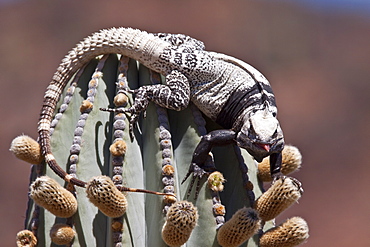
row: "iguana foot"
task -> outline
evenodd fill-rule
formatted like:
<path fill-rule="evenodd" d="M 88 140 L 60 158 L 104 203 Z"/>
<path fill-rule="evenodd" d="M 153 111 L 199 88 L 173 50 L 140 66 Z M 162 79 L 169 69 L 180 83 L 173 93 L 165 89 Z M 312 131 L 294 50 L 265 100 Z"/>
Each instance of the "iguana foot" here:
<path fill-rule="evenodd" d="M 189 170 L 188 172 L 185 176 L 181 183 L 182 184 L 186 181 L 188 177 L 192 174 L 192 177 L 189 186 L 186 196 L 188 198 L 190 195 L 195 182 L 197 179 L 197 182 L 195 190 L 195 195 L 194 199 L 196 200 L 199 194 L 200 188 L 201 179 L 202 179 L 204 175 L 208 175 L 207 176 L 211 173 L 215 171 L 215 166 L 213 165 L 212 167 L 208 167 L 207 171 L 196 164 L 194 163 L 192 163 L 189 168 Z"/>
<path fill-rule="evenodd" d="M 272 184 L 273 182 L 274 184 L 277 180 L 281 179 L 284 183 L 284 180 L 288 178 L 292 180 L 293 185 L 299 190 L 300 194 L 303 194 L 304 191 L 303 190 L 302 185 L 300 181 L 293 177 L 289 177 L 280 172 L 278 173 L 277 173 L 272 176 L 273 178 Z"/>
<path fill-rule="evenodd" d="M 133 137 L 133 132 L 134 126 L 137 122 L 141 113 L 143 112 L 144 119 L 146 116 L 146 110 L 148 106 L 151 99 L 150 95 L 148 93 L 147 87 L 140 87 L 140 88 L 133 90 L 127 90 L 127 92 L 133 94 L 135 98 L 135 100 L 131 107 L 127 108 L 119 108 L 115 109 L 111 108 L 100 108 L 100 110 L 104 111 L 129 114 L 128 119 L 129 117 L 129 132 L 132 139 Z"/>

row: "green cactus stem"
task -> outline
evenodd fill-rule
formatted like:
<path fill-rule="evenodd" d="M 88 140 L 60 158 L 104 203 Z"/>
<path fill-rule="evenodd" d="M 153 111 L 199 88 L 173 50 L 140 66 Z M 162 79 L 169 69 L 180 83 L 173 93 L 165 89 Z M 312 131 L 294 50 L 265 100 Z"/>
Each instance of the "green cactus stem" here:
<path fill-rule="evenodd" d="M 255 210 L 250 209 L 264 192 L 262 183 L 258 178 L 257 164 L 247 152 L 234 145 L 214 148 L 210 158 L 219 172 L 211 176 L 212 181 L 207 181 L 207 175 L 200 180 L 199 196 L 195 199 L 194 188 L 188 198 L 190 181 L 181 182 L 188 170 L 193 152 L 201 137 L 209 131 L 220 127 L 208 119 L 193 105 L 180 112 L 165 109 L 150 103 L 144 115 L 140 116 L 131 137 L 129 130 L 129 115 L 100 111 L 99 108 L 112 108 L 131 107 L 134 98 L 127 90 L 154 83 L 165 83 L 162 77 L 126 57 L 113 54 L 96 58 L 76 74 L 64 91 L 51 125 L 51 141 L 52 151 L 59 165 L 72 176 L 87 182 L 94 177 L 109 176 L 109 189 L 103 185 L 97 185 L 96 179 L 87 186 L 89 197 L 84 188 L 70 186 L 50 170 L 41 159 L 34 158 L 31 163 L 38 163 L 32 167 L 31 182 L 46 176 L 67 189 L 78 205 L 78 210 L 65 218 L 58 217 L 48 211 L 48 207 L 30 199 L 24 228 L 32 231 L 22 235 L 24 240 L 34 242 L 33 235 L 37 238 L 38 246 L 55 246 L 49 232 L 57 224 L 72 226 L 75 235 L 68 240 L 74 239 L 70 246 L 131 246 L 142 247 L 146 246 L 165 247 L 168 240 L 163 240 L 162 228 L 173 239 L 180 239 L 179 245 L 191 247 L 196 246 L 220 246 L 217 239 L 217 233 L 222 230 L 222 240 L 228 240 L 227 229 L 234 229 L 233 221 L 242 224 L 247 221 L 253 226 L 251 231 L 245 230 L 250 235 L 237 242 L 242 246 L 257 247 L 261 233 L 275 226 L 273 220 L 261 223 Z M 184 213 L 198 212 L 188 219 L 196 219 L 189 228 L 184 229 L 182 224 L 165 223 L 170 215 L 176 215 L 171 211 L 181 201 L 185 205 L 192 205 L 192 210 L 185 206 Z M 168 193 L 164 196 L 139 193 L 124 192 L 126 187 Z M 247 217 L 237 220 L 233 216 L 237 211 Z M 186 238 L 178 238 L 173 233 L 183 234 L 186 229 Z M 110 209 L 121 209 L 125 209 L 110 215 Z M 243 214 L 239 209 L 250 208 Z M 114 207 L 110 203 L 111 198 L 114 202 Z M 95 198 L 95 194 L 103 195 Z"/>

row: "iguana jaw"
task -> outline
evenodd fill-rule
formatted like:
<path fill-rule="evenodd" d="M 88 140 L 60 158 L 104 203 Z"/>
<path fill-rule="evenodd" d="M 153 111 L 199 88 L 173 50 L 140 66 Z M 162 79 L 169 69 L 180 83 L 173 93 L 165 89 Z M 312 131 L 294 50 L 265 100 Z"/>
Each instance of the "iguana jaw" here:
<path fill-rule="evenodd" d="M 244 124 L 241 129 L 237 135 L 236 141 L 238 146 L 245 149 L 259 162 L 261 162 L 263 158 L 275 153 L 281 152 L 284 145 L 283 133 L 282 132 L 277 119 L 270 114 L 261 111 L 257 112 L 245 119 Z"/>

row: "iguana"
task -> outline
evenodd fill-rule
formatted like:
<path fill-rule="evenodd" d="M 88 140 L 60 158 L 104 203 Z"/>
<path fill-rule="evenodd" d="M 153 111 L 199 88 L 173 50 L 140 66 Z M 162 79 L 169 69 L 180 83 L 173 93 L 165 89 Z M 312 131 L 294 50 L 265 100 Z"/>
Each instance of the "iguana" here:
<path fill-rule="evenodd" d="M 131 107 L 123 110 L 131 114 L 131 127 L 137 119 L 140 113 L 144 111 L 150 101 L 163 107 L 179 111 L 187 107 L 190 101 L 194 104 L 208 117 L 222 126 L 223 130 L 215 130 L 203 136 L 193 155 L 189 171 L 184 180 L 193 172 L 193 180 L 206 174 L 205 163 L 213 146 L 230 144 L 234 143 L 245 149 L 259 162 L 265 157 L 270 156 L 270 168 L 272 176 L 276 179 L 283 176 L 280 171 L 282 157 L 281 152 L 284 146 L 283 133 L 276 117 L 277 109 L 273 92 L 267 79 L 258 71 L 251 66 L 233 57 L 218 53 L 206 51 L 202 42 L 188 36 L 180 34 L 175 35 L 162 33 L 152 34 L 136 29 L 120 27 L 100 30 L 87 37 L 83 40 L 65 56 L 54 75 L 46 91 L 38 125 L 39 140 L 44 158 L 53 171 L 66 181 L 84 188 L 86 183 L 67 174 L 57 163 L 51 151 L 49 130 L 52 118 L 61 94 L 70 78 L 92 59 L 99 55 L 113 53 L 124 55 L 136 60 L 148 68 L 165 76 L 166 84 L 143 86 L 133 91 L 135 95 L 134 103 Z"/>

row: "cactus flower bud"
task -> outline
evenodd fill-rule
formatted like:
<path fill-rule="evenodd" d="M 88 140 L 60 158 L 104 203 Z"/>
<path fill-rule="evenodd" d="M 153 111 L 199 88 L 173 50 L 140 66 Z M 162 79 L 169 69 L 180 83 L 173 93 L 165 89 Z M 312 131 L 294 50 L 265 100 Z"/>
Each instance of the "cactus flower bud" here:
<path fill-rule="evenodd" d="M 283 150 L 282 153 L 282 159 L 281 172 L 285 175 L 291 174 L 292 173 L 300 169 L 302 161 L 302 156 L 298 148 L 295 147 L 290 145 L 286 145 Z M 264 182 L 268 182 L 272 181 L 272 179 L 270 171 L 270 166 L 269 157 L 265 157 L 262 162 L 258 164 L 258 176 L 260 180 Z"/>
<path fill-rule="evenodd" d="M 51 228 L 50 233 L 50 237 L 53 243 L 57 244 L 58 245 L 70 245 L 74 239 L 74 238 L 76 234 L 72 227 L 66 224 L 64 224 L 58 223 L 60 224 L 56 224 Z"/>
<path fill-rule="evenodd" d="M 302 190 L 298 181 L 290 177 L 286 177 L 275 181 L 270 188 L 257 199 L 254 206 L 258 213 L 260 218 L 265 221 L 273 219 L 277 216 L 282 212 L 288 208 L 294 203 L 298 201 L 301 196 Z"/>
<path fill-rule="evenodd" d="M 16 241 L 17 247 L 35 247 L 37 244 L 37 239 L 33 233 L 31 231 L 27 230 L 23 230 L 19 232 L 18 232 L 16 237 Z"/>
<path fill-rule="evenodd" d="M 212 173 L 211 173 L 208 178 L 208 185 L 211 190 L 216 192 L 220 192 L 223 191 L 224 187 L 223 183 L 226 181 L 223 176 L 223 174 L 217 171 Z"/>
<path fill-rule="evenodd" d="M 287 220 L 278 226 L 274 227 L 275 228 L 270 229 L 261 236 L 260 241 L 260 247 L 291 247 L 296 246 L 302 243 L 307 240 L 309 236 L 308 232 L 309 232 L 308 226 L 305 220 L 299 217 L 294 217 Z"/>
<path fill-rule="evenodd" d="M 118 190 L 112 181 L 108 176 L 96 176 L 91 179 L 87 184 L 86 190 L 87 196 L 92 203 L 99 208 L 99 210 L 107 216 L 113 218 L 122 216 L 126 211 L 127 206 L 127 202 L 126 198 L 122 193 L 122 192 Z"/>
<path fill-rule="evenodd" d="M 13 139 L 10 149 L 15 155 L 17 158 L 27 162 L 31 164 L 39 164 L 42 162 L 43 158 L 41 154 L 41 151 L 39 143 L 30 137 L 26 135 L 22 135 Z"/>
<path fill-rule="evenodd" d="M 244 208 L 240 209 L 233 215 L 231 219 L 226 222 L 219 230 L 217 234 L 217 239 L 219 244 L 224 247 L 235 247 L 239 246 L 253 236 L 258 230 L 260 226 L 260 220 L 257 213 L 254 209 L 244 207 Z"/>
<path fill-rule="evenodd" d="M 73 194 L 63 187 L 61 185 L 51 178 L 46 176 L 43 176 L 38 178 L 31 184 L 30 189 L 30 196 L 35 202 L 35 203 L 44 208 L 53 214 L 58 217 L 64 218 L 68 218 L 75 214 L 77 210 L 77 201 Z"/>
<path fill-rule="evenodd" d="M 162 232 L 162 238 L 166 244 L 172 247 L 176 246 L 180 246 L 184 244 L 188 240 L 190 236 L 192 231 L 197 223 L 198 215 L 196 207 L 190 202 L 186 201 L 180 201 L 173 204 L 169 209 L 167 213 L 166 221 L 163 227 Z"/>

